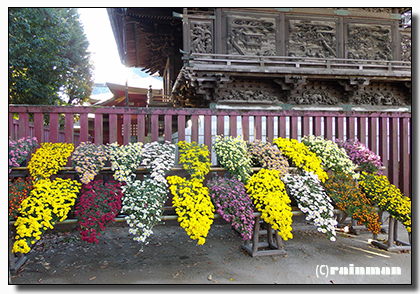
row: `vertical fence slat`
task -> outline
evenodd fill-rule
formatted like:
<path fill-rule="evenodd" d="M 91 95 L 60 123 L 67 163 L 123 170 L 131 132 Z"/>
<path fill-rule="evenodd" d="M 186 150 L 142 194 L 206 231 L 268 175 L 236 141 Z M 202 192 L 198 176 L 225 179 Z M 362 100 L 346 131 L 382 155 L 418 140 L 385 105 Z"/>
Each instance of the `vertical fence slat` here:
<path fill-rule="evenodd" d="M 66 113 L 65 116 L 65 142 L 68 143 L 75 143 L 74 140 L 74 114 L 72 113 Z"/>
<path fill-rule="evenodd" d="M 96 113 L 95 115 L 94 122 L 94 143 L 97 144 L 103 144 L 103 115 L 101 114 Z"/>
<path fill-rule="evenodd" d="M 123 144 L 128 144 L 131 140 L 131 115 L 129 114 L 123 114 Z"/>
<path fill-rule="evenodd" d="M 29 121 L 28 114 L 29 113 L 23 112 L 19 114 L 19 124 L 18 135 L 18 139 L 21 138 L 29 136 Z"/>
<path fill-rule="evenodd" d="M 117 118 L 117 114 L 109 114 L 109 143 L 119 142 L 118 141 L 118 127 Z"/>
<path fill-rule="evenodd" d="M 229 123 L 230 127 L 230 130 L 229 135 L 233 137 L 236 137 L 237 135 L 237 116 L 235 115 L 231 115 L 229 119 L 230 119 Z"/>
<path fill-rule="evenodd" d="M 44 142 L 44 123 L 43 119 L 44 119 L 43 113 L 34 113 L 34 124 L 35 128 L 34 131 L 34 135 L 37 139 L 39 144 L 43 142 Z"/>
<path fill-rule="evenodd" d="M 12 140 L 16 140 L 16 135 L 14 131 L 13 117 L 13 113 L 9 112 L 8 122 L 9 126 L 9 136 Z"/>
<path fill-rule="evenodd" d="M 152 114 L 151 117 L 151 142 L 158 141 L 159 133 L 159 118 L 158 114 Z"/>
<path fill-rule="evenodd" d="M 411 196 L 410 193 L 410 184 L 411 180 L 410 171 L 410 165 L 409 142 L 408 138 L 409 134 L 409 118 L 401 118 L 400 121 L 400 167 L 399 171 L 400 183 L 400 188 L 403 194 L 407 196 Z"/>
<path fill-rule="evenodd" d="M 89 131 L 88 114 L 86 113 L 81 113 L 80 116 L 80 142 L 85 142 L 89 141 Z"/>
<path fill-rule="evenodd" d="M 309 116 L 303 116 L 302 118 L 302 122 L 301 133 L 302 137 L 305 136 L 309 136 L 311 134 L 310 129 L 310 120 Z"/>
<path fill-rule="evenodd" d="M 57 143 L 59 142 L 58 137 L 59 139 L 59 120 L 58 113 L 50 113 L 50 117 L 49 136 L 49 141 L 53 143 Z"/>
<path fill-rule="evenodd" d="M 313 132 L 315 136 L 321 136 L 322 134 L 321 122 L 322 120 L 320 116 L 315 116 L 313 119 Z"/>
<path fill-rule="evenodd" d="M 369 117 L 368 120 L 368 148 L 373 152 L 376 154 L 378 154 L 377 145 L 378 140 L 377 135 L 377 118 L 375 117 Z"/>
<path fill-rule="evenodd" d="M 217 118 L 217 135 L 223 135 L 224 133 L 224 116 L 222 115 L 218 115 Z"/>
<path fill-rule="evenodd" d="M 355 139 L 355 117 L 347 117 L 346 122 L 346 135 L 347 139 Z"/>
<path fill-rule="evenodd" d="M 266 130 L 267 142 L 272 143 L 273 143 L 274 135 L 274 117 L 272 116 L 267 116 L 267 125 Z"/>
<path fill-rule="evenodd" d="M 145 143 L 145 136 L 146 128 L 145 119 L 145 115 L 141 114 L 142 115 L 137 115 L 137 141 L 140 142 Z"/>
<path fill-rule="evenodd" d="M 178 118 L 178 142 L 183 141 L 185 141 L 185 115 L 179 115 Z"/>
<path fill-rule="evenodd" d="M 298 139 L 298 117 L 296 116 L 292 116 L 290 119 L 290 139 Z"/>
<path fill-rule="evenodd" d="M 338 138 L 343 140 L 344 138 L 344 117 L 343 117 L 339 116 L 341 117 L 336 117 L 335 122 L 335 135 L 336 139 Z"/>
<path fill-rule="evenodd" d="M 198 127 L 198 116 L 196 115 L 192 115 L 191 119 L 192 123 L 191 134 L 191 140 L 192 142 L 196 142 L 198 143 L 199 132 Z"/>
<path fill-rule="evenodd" d="M 164 131 L 165 133 L 165 141 L 172 142 L 172 115 L 167 115 L 167 113 L 164 117 L 165 127 Z"/>
<path fill-rule="evenodd" d="M 285 138 L 286 138 L 286 117 L 284 116 L 279 116 L 278 119 L 278 137 Z"/>
<path fill-rule="evenodd" d="M 333 118 L 330 116 L 328 116 L 324 118 L 324 137 L 327 139 L 332 140 L 333 138 Z"/>
<path fill-rule="evenodd" d="M 254 121 L 254 140 L 262 140 L 262 118 L 259 114 L 258 116 L 255 116 Z"/>
<path fill-rule="evenodd" d="M 388 178 L 392 184 L 393 184 L 397 187 L 399 187 L 399 181 L 398 174 L 399 170 L 398 155 L 398 118 L 394 117 L 391 117 L 389 123 L 390 121 L 390 125 L 389 152 L 389 165 L 390 173 L 388 174 Z"/>
<path fill-rule="evenodd" d="M 366 118 L 364 117 L 358 117 L 357 120 L 357 131 L 358 135 L 357 135 L 359 142 L 360 142 L 365 145 L 366 145 Z"/>
<path fill-rule="evenodd" d="M 248 141 L 249 141 L 249 115 L 244 115 L 242 118 L 242 134 L 243 140 Z"/>
<path fill-rule="evenodd" d="M 210 157 L 211 159 L 212 141 L 212 125 L 211 127 L 212 122 L 212 118 L 210 114 L 208 114 L 204 116 L 204 144 L 207 145 L 208 149 L 210 153 Z"/>
<path fill-rule="evenodd" d="M 379 120 L 379 154 L 381 158 L 384 165 L 385 169 L 383 172 L 386 177 L 389 173 L 388 166 L 388 127 L 387 118 L 385 117 L 380 117 Z"/>

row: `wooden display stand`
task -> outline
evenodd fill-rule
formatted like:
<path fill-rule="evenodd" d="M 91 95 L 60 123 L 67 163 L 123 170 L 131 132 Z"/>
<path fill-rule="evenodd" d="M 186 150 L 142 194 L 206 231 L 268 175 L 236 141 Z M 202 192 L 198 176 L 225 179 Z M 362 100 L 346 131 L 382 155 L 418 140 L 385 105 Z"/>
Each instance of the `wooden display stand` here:
<path fill-rule="evenodd" d="M 283 247 L 283 242 L 277 231 L 272 229 L 271 224 L 264 224 L 268 228 L 265 230 L 261 228 L 261 221 L 260 216 L 256 216 L 255 221 L 252 240 L 247 240 L 243 245 L 242 243 L 242 248 L 248 252 L 252 257 L 265 256 L 279 255 L 283 256 L 287 256 L 287 254 Z M 267 240 L 266 242 L 260 242 L 260 236 L 266 236 Z"/>
<path fill-rule="evenodd" d="M 398 228 L 397 230 L 398 222 L 393 217 L 389 216 L 388 242 L 387 244 L 374 240 L 370 243 L 378 247 L 392 252 L 411 251 L 411 235 L 412 234 L 408 233 L 409 240 L 409 243 L 402 241 L 398 239 Z"/>

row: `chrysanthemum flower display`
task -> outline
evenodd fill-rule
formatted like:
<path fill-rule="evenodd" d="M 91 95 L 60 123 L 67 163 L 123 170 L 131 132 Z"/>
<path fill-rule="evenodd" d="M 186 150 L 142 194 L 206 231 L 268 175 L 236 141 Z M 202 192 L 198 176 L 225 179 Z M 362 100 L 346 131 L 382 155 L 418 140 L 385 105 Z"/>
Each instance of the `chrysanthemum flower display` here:
<path fill-rule="evenodd" d="M 324 138 L 320 136 L 316 137 L 312 135 L 310 136 L 306 136 L 302 138 L 302 143 L 306 145 L 309 150 L 317 155 L 322 161 L 323 166 L 329 170 L 335 172 L 342 172 L 350 175 L 357 178 L 357 174 L 353 171 L 357 167 L 351 160 L 348 156 L 345 150 L 332 141 Z"/>
<path fill-rule="evenodd" d="M 305 144 L 301 143 L 295 139 L 288 139 L 280 137 L 274 140 L 274 144 L 282 151 L 283 155 L 292 161 L 293 165 L 309 172 L 312 172 L 317 175 L 323 183 L 328 177 L 327 173 L 323 170 L 322 159 L 318 158 L 316 154 L 308 149 Z"/>
<path fill-rule="evenodd" d="M 109 159 L 109 155 L 108 146 L 104 145 L 94 144 L 90 142 L 81 142 L 75 149 L 72 155 L 71 160 L 76 172 L 81 175 L 80 180 L 82 183 L 86 184 L 94 180 L 94 178 L 105 165 Z"/>
<path fill-rule="evenodd" d="M 81 184 L 70 179 L 57 178 L 51 181 L 50 176 L 57 173 L 60 168 L 66 164 L 67 160 L 74 148 L 73 144 L 61 143 L 43 143 L 39 149 L 33 154 L 31 160 L 28 165 L 29 170 L 34 180 L 33 185 L 33 189 L 28 197 L 22 201 L 20 213 L 22 215 L 15 221 L 16 231 L 16 241 L 13 247 L 13 252 L 17 252 L 26 253 L 30 251 L 29 244 L 33 244 L 35 240 L 39 240 L 43 231 L 53 227 L 56 221 L 62 221 L 66 219 L 67 215 L 74 203 L 80 188 Z"/>
<path fill-rule="evenodd" d="M 224 178 L 217 176 L 211 180 L 206 184 L 209 189 L 209 193 L 215 207 L 216 212 L 221 215 L 223 219 L 230 223 L 242 236 L 245 241 L 251 239 L 254 223 L 255 223 L 253 213 L 253 204 L 251 198 L 246 193 L 244 184 L 235 176 L 231 178 Z"/>
<path fill-rule="evenodd" d="M 8 166 L 9 164 L 9 172 L 10 174 L 12 168 L 14 167 L 18 167 L 26 160 L 28 155 L 30 151 L 38 145 L 38 142 L 36 137 L 24 137 L 26 138 L 21 138 L 17 140 L 13 140 L 9 138 L 9 158 L 8 156 L 9 161 Z"/>
<path fill-rule="evenodd" d="M 278 170 L 273 170 L 262 169 L 250 178 L 245 186 L 247 192 L 253 200 L 257 210 L 261 212 L 261 219 L 265 221 L 266 223 L 271 224 L 273 229 L 278 231 L 278 233 L 284 240 L 293 239 L 291 223 L 292 225 L 292 216 L 293 214 L 291 209 L 290 200 L 285 189 L 284 183 L 280 179 Z"/>
<path fill-rule="evenodd" d="M 274 145 L 268 142 L 264 142 L 260 140 L 255 140 L 247 143 L 249 153 L 253 162 L 254 166 L 260 166 L 263 168 L 271 170 L 274 169 L 279 171 L 279 176 L 283 177 L 288 171 L 289 164 L 287 158 L 283 156 L 282 152 Z"/>
<path fill-rule="evenodd" d="M 317 175 L 311 172 L 303 171 L 302 174 L 287 174 L 282 179 L 285 184 L 289 195 L 295 198 L 299 208 L 306 216 L 306 220 L 313 222 L 319 232 L 326 234 L 331 241 L 336 241 L 336 232 L 335 230 L 337 223 L 334 217 L 334 209 L 331 200 L 325 192 Z"/>
<path fill-rule="evenodd" d="M 109 151 L 111 164 L 111 168 L 114 172 L 114 177 L 117 181 L 122 182 L 126 182 L 140 165 L 141 161 L 143 142 L 128 143 L 127 145 L 123 145 L 119 146 L 117 142 L 108 145 L 109 147 Z"/>
<path fill-rule="evenodd" d="M 380 156 L 371 151 L 370 149 L 356 139 L 348 139 L 344 141 L 340 139 L 336 139 L 337 145 L 345 150 L 347 154 L 354 164 L 361 167 L 365 171 L 375 173 L 382 174 L 381 170 L 380 170 L 383 165 Z"/>
<path fill-rule="evenodd" d="M 78 220 L 79 228 L 81 239 L 90 243 L 99 242 L 98 238 L 110 222 L 113 223 L 115 217 L 119 212 L 121 208 L 122 191 L 119 183 L 115 181 L 105 182 L 101 180 L 96 181 L 92 181 L 82 186 L 81 194 L 79 198 L 79 202 L 76 206 L 75 214 Z"/>
<path fill-rule="evenodd" d="M 67 179 L 57 178 L 53 181 L 46 179 L 40 179 L 34 182 L 34 188 L 31 192 L 29 197 L 22 201 L 20 213 L 22 215 L 15 221 L 16 231 L 16 242 L 14 243 L 13 252 L 17 252 L 26 253 L 30 251 L 29 244 L 34 244 L 35 240 L 39 240 L 43 231 L 53 227 L 55 222 L 64 220 L 74 204 L 80 189 L 80 183 Z"/>
<path fill-rule="evenodd" d="M 363 224 L 371 231 L 376 234 L 379 234 L 381 228 L 379 218 L 374 209 L 374 203 L 366 197 L 366 195 L 360 188 L 357 183 L 352 177 L 353 176 L 343 173 L 333 173 L 325 183 L 325 189 L 327 193 L 334 201 L 339 209 L 345 212 L 353 218 L 358 221 L 358 224 Z"/>
<path fill-rule="evenodd" d="M 251 171 L 252 162 L 250 156 L 248 152 L 248 148 L 246 142 L 239 136 L 234 138 L 229 136 L 225 137 L 221 136 L 216 136 L 213 145 L 218 160 L 221 166 L 225 168 L 233 175 L 237 175 L 240 180 L 245 184 L 250 177 Z"/>
<path fill-rule="evenodd" d="M 397 187 L 389 182 L 388 178 L 384 175 L 373 174 L 362 172 L 360 177 L 359 184 L 370 199 L 376 202 L 380 209 L 386 211 L 397 220 L 401 222 L 406 228 L 408 232 L 411 232 L 411 202 L 410 198 L 403 195 Z"/>
<path fill-rule="evenodd" d="M 202 180 L 195 178 L 187 179 L 176 176 L 170 176 L 168 180 L 173 198 L 172 202 L 178 217 L 178 221 L 181 227 L 185 229 L 190 238 L 194 240 L 198 240 L 197 244 L 202 245 L 205 243 L 207 235 L 214 218 L 214 207 L 210 199 L 208 188 L 203 186 Z"/>
<path fill-rule="evenodd" d="M 41 147 L 37 149 L 35 153 L 32 156 L 28 166 L 30 173 L 34 180 L 42 178 L 46 179 L 55 174 L 60 170 L 60 168 L 66 165 L 68 157 L 70 156 L 74 149 L 74 145 L 67 143 L 48 143 L 41 143 Z"/>
<path fill-rule="evenodd" d="M 19 216 L 19 212 L 21 208 L 21 204 L 23 200 L 27 198 L 30 194 L 31 190 L 33 189 L 33 185 L 32 178 L 30 177 L 26 179 L 20 177 L 13 180 L 9 178 L 9 187 L 8 191 L 9 197 L 9 221 L 15 220 Z"/>
<path fill-rule="evenodd" d="M 176 176 L 171 176 L 166 179 L 170 185 L 170 190 L 173 196 L 172 202 L 178 217 L 178 222 L 186 231 L 192 240 L 198 240 L 198 245 L 204 245 L 207 235 L 214 218 L 214 207 L 209 196 L 209 189 L 203 186 L 204 179 L 209 170 L 210 162 L 209 154 L 207 146 L 202 144 L 197 146 L 197 143 L 178 142 L 180 156 L 179 163 L 185 167 L 190 176 L 190 180 Z"/>
<path fill-rule="evenodd" d="M 210 170 L 209 151 L 206 145 L 202 144 L 198 144 L 194 142 L 189 143 L 185 141 L 178 142 L 178 144 L 180 151 L 180 156 L 179 161 L 183 166 L 183 167 L 192 177 L 202 179 Z"/>
<path fill-rule="evenodd" d="M 163 212 L 162 208 L 167 198 L 168 190 L 168 184 L 164 174 L 174 166 L 175 156 L 175 145 L 167 142 L 162 144 L 157 142 L 153 142 L 145 144 L 142 153 L 142 160 L 141 164 L 148 168 L 150 175 L 145 177 L 143 181 L 135 179 L 135 175 L 129 175 L 122 189 L 124 195 L 121 212 L 127 215 L 125 219 L 129 227 L 129 233 L 135 236 L 133 239 L 141 244 L 139 251 L 143 251 L 143 245 L 148 244 L 147 239 L 153 232 L 152 228 L 160 221 Z"/>

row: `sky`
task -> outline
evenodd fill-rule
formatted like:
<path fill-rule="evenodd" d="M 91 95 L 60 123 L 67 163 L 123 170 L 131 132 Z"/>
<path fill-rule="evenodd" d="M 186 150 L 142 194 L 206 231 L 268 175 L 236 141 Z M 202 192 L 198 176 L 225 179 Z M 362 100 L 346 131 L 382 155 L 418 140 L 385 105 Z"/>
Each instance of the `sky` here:
<path fill-rule="evenodd" d="M 85 34 L 90 42 L 89 49 L 92 53 L 92 58 L 95 68 L 95 76 L 94 78 L 96 83 L 113 82 L 125 82 L 125 66 L 121 64 L 116 44 L 106 9 L 107 8 L 79 8 L 80 19 L 83 25 Z"/>
<path fill-rule="evenodd" d="M 125 67 L 121 62 L 118 52 L 117 47 L 106 8 L 78 8 L 80 19 L 84 28 L 84 31 L 90 43 L 89 50 L 92 54 L 92 59 L 95 67 L 94 74 L 94 79 L 95 83 L 104 83 L 108 82 L 121 84 L 125 84 L 126 78 L 127 76 L 129 86 L 136 86 L 147 87 L 152 83 L 153 89 L 162 88 L 162 82 L 155 78 L 148 77 L 141 79 L 137 76 L 133 76 L 131 72 L 127 71 Z"/>

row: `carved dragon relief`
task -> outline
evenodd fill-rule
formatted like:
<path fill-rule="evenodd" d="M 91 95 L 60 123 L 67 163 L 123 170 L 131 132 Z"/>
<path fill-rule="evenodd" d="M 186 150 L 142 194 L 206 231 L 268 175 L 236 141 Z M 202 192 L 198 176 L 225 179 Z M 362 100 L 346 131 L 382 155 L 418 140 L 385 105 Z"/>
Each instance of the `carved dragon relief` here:
<path fill-rule="evenodd" d="M 212 28 L 211 30 L 212 24 L 210 23 L 198 22 L 194 22 L 193 24 L 192 22 L 191 35 L 191 46 L 192 52 L 197 53 L 213 53 L 212 34 Z"/>

